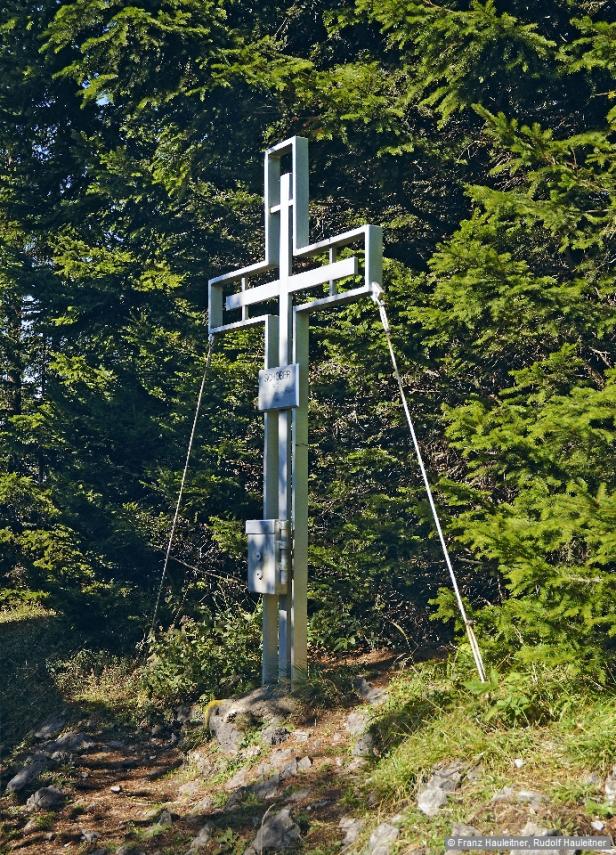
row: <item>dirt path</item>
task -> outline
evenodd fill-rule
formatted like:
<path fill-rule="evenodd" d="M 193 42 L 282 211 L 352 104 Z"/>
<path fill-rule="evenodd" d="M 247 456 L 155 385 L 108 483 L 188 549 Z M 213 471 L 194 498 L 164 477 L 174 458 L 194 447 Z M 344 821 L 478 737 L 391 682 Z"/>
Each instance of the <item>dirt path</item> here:
<path fill-rule="evenodd" d="M 357 739 L 348 729 L 349 709 L 327 710 L 302 721 L 285 722 L 288 734 L 283 729 L 271 745 L 264 744 L 258 731 L 251 733 L 237 753 L 226 756 L 214 741 L 205 741 L 202 730 L 178 727 L 161 732 L 98 730 L 81 721 L 78 732 L 87 747 L 59 756 L 35 782 L 21 793 L 0 798 L 0 854 L 18 852 L 28 855 L 51 855 L 55 853 L 143 853 L 163 855 L 183 855 L 188 852 L 221 853 L 244 853 L 266 818 L 287 807 L 305 851 L 331 852 L 338 850 L 346 833 L 339 823 L 361 818 L 363 812 L 360 785 L 366 760 L 352 754 Z M 65 803 L 57 810 L 32 811 L 25 803 L 28 796 L 41 786 L 55 786 L 65 794 Z"/>

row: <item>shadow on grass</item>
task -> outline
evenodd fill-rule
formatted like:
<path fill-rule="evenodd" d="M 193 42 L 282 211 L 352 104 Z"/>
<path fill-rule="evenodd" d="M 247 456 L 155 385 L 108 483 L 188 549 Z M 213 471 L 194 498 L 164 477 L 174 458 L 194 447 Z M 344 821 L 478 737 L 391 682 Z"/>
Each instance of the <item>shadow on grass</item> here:
<path fill-rule="evenodd" d="M 52 613 L 43 611 L 35 611 L 15 617 L 0 614 L 0 743 L 3 755 L 7 753 L 26 736 L 31 729 L 40 724 L 46 717 L 69 707 L 55 684 L 50 667 L 54 659 L 71 657 L 80 647 L 60 617 Z"/>

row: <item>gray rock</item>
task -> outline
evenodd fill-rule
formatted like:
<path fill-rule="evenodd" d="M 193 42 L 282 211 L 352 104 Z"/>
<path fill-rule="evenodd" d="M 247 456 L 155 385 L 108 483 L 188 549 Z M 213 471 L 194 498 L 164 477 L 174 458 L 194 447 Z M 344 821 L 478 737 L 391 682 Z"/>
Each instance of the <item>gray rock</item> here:
<path fill-rule="evenodd" d="M 388 693 L 384 688 L 375 687 L 362 677 L 360 677 L 356 682 L 355 687 L 360 697 L 366 702 L 372 705 L 383 703 L 388 699 Z"/>
<path fill-rule="evenodd" d="M 47 757 L 43 753 L 37 753 L 27 759 L 24 765 L 9 781 L 6 786 L 6 792 L 12 792 L 17 793 L 32 785 L 39 776 L 49 765 Z"/>
<path fill-rule="evenodd" d="M 343 831 L 345 835 L 342 842 L 342 847 L 347 847 L 355 843 L 364 825 L 364 820 L 355 818 L 348 816 L 344 816 L 339 823 L 339 828 Z"/>
<path fill-rule="evenodd" d="M 237 788 L 246 786 L 247 782 L 247 778 L 250 771 L 248 767 L 243 767 L 236 772 L 225 784 L 225 790 L 230 791 L 237 789 Z"/>
<path fill-rule="evenodd" d="M 364 758 L 369 757 L 374 755 L 374 738 L 370 732 L 366 732 L 359 736 L 352 749 L 352 755 L 355 757 Z"/>
<path fill-rule="evenodd" d="M 603 789 L 604 789 L 605 799 L 608 805 L 612 805 L 616 804 L 616 765 L 614 765 L 611 771 L 606 778 Z"/>
<path fill-rule="evenodd" d="M 159 825 L 164 826 L 168 826 L 172 825 L 173 821 L 173 816 L 169 810 L 163 808 L 158 815 L 156 822 Z"/>
<path fill-rule="evenodd" d="M 446 792 L 451 793 L 459 788 L 464 774 L 464 767 L 462 763 L 458 761 L 453 762 L 434 770 L 432 775 L 428 783 L 434 786 L 438 786 Z"/>
<path fill-rule="evenodd" d="M 130 843 L 123 845 L 116 850 L 115 855 L 145 855 L 141 849 L 137 845 Z"/>
<path fill-rule="evenodd" d="M 297 701 L 272 687 L 261 687 L 238 699 L 221 701 L 212 708 L 209 719 L 209 729 L 219 744 L 223 752 L 229 755 L 235 755 L 239 750 L 246 727 L 259 722 L 279 726 L 281 720 L 297 710 Z"/>
<path fill-rule="evenodd" d="M 191 810 L 189 816 L 193 817 L 197 817 L 207 812 L 212 808 L 213 803 L 213 799 L 210 795 L 206 795 L 201 799 L 197 802 L 192 805 Z"/>
<path fill-rule="evenodd" d="M 293 758 L 290 762 L 286 763 L 280 770 L 280 778 L 283 780 L 287 778 L 295 776 L 298 772 L 298 762 L 296 758 Z"/>
<path fill-rule="evenodd" d="M 358 736 L 364 733 L 369 724 L 369 717 L 364 711 L 352 711 L 347 717 L 345 725 L 347 731 L 352 735 Z"/>
<path fill-rule="evenodd" d="M 266 745 L 272 746 L 281 744 L 289 738 L 290 733 L 286 727 L 275 724 L 269 724 L 261 733 L 261 739 L 264 743 Z"/>
<path fill-rule="evenodd" d="M 280 773 L 275 773 L 275 774 L 264 780 L 253 785 L 250 789 L 253 794 L 258 798 L 267 800 L 274 797 L 282 779 Z"/>
<path fill-rule="evenodd" d="M 260 746 L 256 745 L 250 745 L 252 746 L 247 746 L 240 751 L 240 757 L 247 760 L 251 760 L 260 755 L 262 750 Z"/>
<path fill-rule="evenodd" d="M 207 750 L 203 747 L 199 747 L 187 753 L 187 762 L 195 767 L 201 775 L 206 776 L 211 774 L 213 767 L 212 760 Z"/>
<path fill-rule="evenodd" d="M 291 734 L 295 740 L 299 742 L 308 742 L 310 735 L 310 731 L 304 730 L 296 730 Z"/>
<path fill-rule="evenodd" d="M 462 823 L 455 823 L 452 825 L 451 836 L 456 837 L 476 837 L 481 836 L 481 832 L 473 826 Z"/>
<path fill-rule="evenodd" d="M 187 723 L 190 719 L 190 712 L 191 708 L 190 705 L 180 705 L 176 710 L 174 716 L 174 721 L 181 725 Z"/>
<path fill-rule="evenodd" d="M 275 813 L 265 814 L 256 836 L 246 852 L 251 853 L 260 853 L 268 849 L 278 850 L 297 847 L 301 838 L 300 828 L 293 819 L 288 806 Z"/>
<path fill-rule="evenodd" d="M 79 752 L 89 750 L 95 746 L 95 742 L 83 732 L 70 731 L 56 738 L 51 745 L 47 746 L 49 751 L 58 751 Z"/>
<path fill-rule="evenodd" d="M 293 754 L 292 750 L 289 748 L 284 749 L 277 749 L 270 754 L 269 763 L 273 768 L 278 768 L 286 764 L 292 758 Z M 262 764 L 266 766 L 268 764 Z"/>
<path fill-rule="evenodd" d="M 304 757 L 297 761 L 297 771 L 300 772 L 306 771 L 311 768 L 313 764 L 311 758 L 305 755 Z"/>
<path fill-rule="evenodd" d="M 213 827 L 211 823 L 206 823 L 200 830 L 196 836 L 191 842 L 189 849 L 189 853 L 198 852 L 210 842 L 213 832 Z"/>
<path fill-rule="evenodd" d="M 417 807 L 426 815 L 431 817 L 436 815 L 446 802 L 449 795 L 460 787 L 464 772 L 463 764 L 457 761 L 435 769 L 424 787 L 419 790 L 417 797 Z"/>
<path fill-rule="evenodd" d="M 243 732 L 238 725 L 233 715 L 230 701 L 224 701 L 212 708 L 209 717 L 209 730 L 216 740 L 222 752 L 230 756 L 236 755 L 239 752 L 244 736 Z"/>
<path fill-rule="evenodd" d="M 49 786 L 38 789 L 27 801 L 26 806 L 31 810 L 55 810 L 60 808 L 64 802 L 65 798 L 64 792 L 53 786 Z"/>
<path fill-rule="evenodd" d="M 90 844 L 96 842 L 100 836 L 99 832 L 94 831 L 82 830 L 82 837 L 85 842 Z"/>
<path fill-rule="evenodd" d="M 505 787 L 493 795 L 492 802 L 501 802 L 501 801 L 520 804 L 528 804 L 534 809 L 538 809 L 546 801 L 546 797 L 541 793 L 536 791 L 523 789 L 517 790 L 511 787 Z"/>
<path fill-rule="evenodd" d="M 51 753 L 50 758 L 55 763 L 61 765 L 68 765 L 74 763 L 74 757 L 70 752 L 61 750 L 56 750 Z"/>
<path fill-rule="evenodd" d="M 298 701 L 274 687 L 261 687 L 240 698 L 230 702 L 230 712 L 232 716 L 247 715 L 253 718 L 267 723 L 274 722 L 278 724 L 298 709 Z"/>
<path fill-rule="evenodd" d="M 591 823 L 591 827 L 596 831 L 600 832 L 604 830 L 605 829 L 605 825 L 602 821 L 598 820 L 593 820 Z"/>
<path fill-rule="evenodd" d="M 399 830 L 397 826 L 387 822 L 380 824 L 371 834 L 366 850 L 366 855 L 388 855 L 399 834 Z"/>
<path fill-rule="evenodd" d="M 417 797 L 417 807 L 421 812 L 430 817 L 435 816 L 446 802 L 448 797 L 448 793 L 438 787 L 432 786 L 426 786 L 419 791 Z"/>
<path fill-rule="evenodd" d="M 34 735 L 36 739 L 41 739 L 45 740 L 54 739 L 62 730 L 66 723 L 66 713 L 58 713 L 46 719 L 40 727 L 36 730 Z"/>

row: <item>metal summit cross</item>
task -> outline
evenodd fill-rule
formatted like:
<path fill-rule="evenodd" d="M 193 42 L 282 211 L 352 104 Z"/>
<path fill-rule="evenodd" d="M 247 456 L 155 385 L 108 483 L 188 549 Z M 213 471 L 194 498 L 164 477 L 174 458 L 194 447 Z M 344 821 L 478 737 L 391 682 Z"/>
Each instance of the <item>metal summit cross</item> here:
<path fill-rule="evenodd" d="M 265 260 L 209 280 L 209 332 L 212 336 L 263 323 L 265 331 L 265 368 L 259 372 L 259 409 L 264 412 L 264 482 L 263 519 L 248 521 L 248 589 L 263 595 L 263 637 L 262 684 L 301 681 L 306 672 L 308 505 L 308 338 L 310 313 L 380 293 L 382 278 L 382 228 L 366 224 L 332 238 L 309 244 L 308 189 L 308 140 L 297 135 L 265 151 Z M 341 279 L 358 275 L 360 265 L 357 255 L 336 260 L 338 249 L 364 239 L 363 285 L 338 292 L 336 282 Z M 328 252 L 329 264 L 293 274 L 293 259 L 306 259 Z M 293 294 L 327 284 L 328 294 L 294 306 Z M 247 289 L 247 279 L 277 268 L 277 279 Z M 250 317 L 250 307 L 278 300 L 278 314 L 266 313 Z M 281 174 L 281 159 L 290 154 L 291 171 Z M 241 290 L 225 295 L 225 286 L 239 282 Z M 239 319 L 227 318 L 225 311 L 239 313 Z"/>

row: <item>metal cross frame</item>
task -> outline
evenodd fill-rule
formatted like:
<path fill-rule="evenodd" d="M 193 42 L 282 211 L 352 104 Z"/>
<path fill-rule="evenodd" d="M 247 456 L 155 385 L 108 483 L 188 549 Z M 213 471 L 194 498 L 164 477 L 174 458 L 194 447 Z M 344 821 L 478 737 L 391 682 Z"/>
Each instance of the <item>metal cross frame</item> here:
<path fill-rule="evenodd" d="M 376 297 L 382 288 L 382 230 L 379 226 L 365 225 L 313 244 L 309 244 L 308 140 L 296 135 L 265 151 L 265 260 L 209 279 L 209 334 L 216 335 L 263 323 L 265 330 L 265 369 L 298 367 L 299 379 L 298 403 L 283 409 L 266 409 L 264 413 L 264 516 L 263 525 L 269 522 L 290 526 L 290 547 L 281 565 L 288 578 L 280 588 L 286 593 L 263 593 L 263 638 L 262 681 L 264 685 L 280 681 L 295 684 L 304 678 L 307 668 L 308 433 L 308 363 L 309 314 L 367 296 Z M 358 256 L 337 259 L 338 250 L 364 239 L 364 284 L 339 293 L 335 284 L 340 279 L 359 275 Z M 329 264 L 292 274 L 293 259 L 307 259 L 325 252 L 329 253 Z M 328 294 L 298 305 L 293 304 L 293 293 L 328 284 Z M 278 299 L 278 315 L 268 313 L 250 317 L 250 307 Z M 278 279 L 247 289 L 247 279 L 278 269 Z M 225 323 L 225 311 L 241 310 L 241 320 Z M 291 154 L 291 172 L 281 174 L 281 158 Z M 241 290 L 225 295 L 225 287 L 239 281 Z M 284 541 L 276 541 L 276 550 L 287 550 Z"/>

